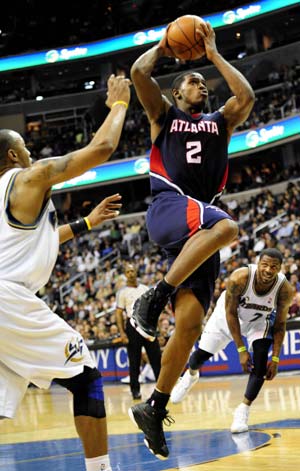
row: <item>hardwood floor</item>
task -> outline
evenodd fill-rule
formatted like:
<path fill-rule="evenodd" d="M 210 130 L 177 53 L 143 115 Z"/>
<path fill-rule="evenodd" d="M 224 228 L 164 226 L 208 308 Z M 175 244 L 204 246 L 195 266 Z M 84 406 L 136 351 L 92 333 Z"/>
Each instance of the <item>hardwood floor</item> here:
<path fill-rule="evenodd" d="M 114 471 L 134 470 L 153 471 L 169 470 L 202 471 L 227 471 L 236 470 L 255 471 L 259 469 L 285 471 L 298 469 L 300 460 L 300 371 L 291 373 L 278 375 L 272 382 L 266 382 L 259 396 L 252 406 L 249 420 L 250 428 L 249 433 L 232 435 L 229 430 L 232 418 L 232 412 L 242 399 L 246 380 L 243 376 L 215 378 L 202 378 L 182 403 L 176 405 L 170 404 L 170 413 L 176 421 L 170 428 L 165 428 L 167 440 L 170 450 L 170 458 L 165 461 L 159 461 L 149 453 L 143 443 L 143 435 L 137 431 L 127 415 L 128 408 L 133 405 L 128 384 L 104 384 L 108 422 L 110 453 Z M 71 395 L 58 386 L 53 386 L 48 392 L 30 387 L 14 421 L 0 420 L 0 470 L 11 471 L 33 471 L 41 469 L 41 461 L 43 471 L 54 470 L 58 471 L 69 470 L 72 465 L 72 471 L 84 470 L 82 449 L 73 424 Z M 146 399 L 153 389 L 153 384 L 142 385 L 143 398 Z"/>

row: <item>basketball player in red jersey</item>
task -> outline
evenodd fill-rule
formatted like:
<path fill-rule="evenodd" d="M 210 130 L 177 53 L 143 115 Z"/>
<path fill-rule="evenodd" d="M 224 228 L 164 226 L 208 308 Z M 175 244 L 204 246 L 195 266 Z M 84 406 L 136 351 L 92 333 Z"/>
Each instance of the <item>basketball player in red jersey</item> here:
<path fill-rule="evenodd" d="M 169 452 L 165 440 L 162 424 L 168 417 L 166 408 L 172 389 L 185 365 L 192 347 L 200 334 L 203 317 L 209 305 L 219 268 L 219 249 L 231 243 L 238 235 L 238 227 L 229 215 L 213 204 L 224 188 L 228 170 L 228 144 L 235 127 L 246 120 L 253 106 L 255 98 L 253 90 L 244 76 L 224 59 L 217 50 L 214 29 L 207 23 L 196 32 L 203 38 L 207 57 L 216 67 L 227 83 L 233 95 L 228 99 L 223 107 L 209 115 L 203 113 L 208 94 L 205 78 L 201 74 L 189 71 L 178 76 L 172 84 L 173 106 L 163 94 L 151 73 L 159 58 L 173 55 L 167 44 L 167 32 L 160 42 L 137 59 L 131 70 L 131 77 L 140 101 L 146 112 L 151 126 L 152 149 L 150 159 L 150 178 L 153 201 L 147 212 L 147 225 L 150 237 L 167 252 L 170 268 L 164 279 L 154 288 L 143 294 L 137 301 L 134 307 L 132 322 L 140 333 L 151 340 L 155 338 L 158 316 L 171 296 L 176 316 L 176 328 L 163 353 L 161 371 L 154 391 L 148 400 L 129 409 L 130 418 L 145 433 L 145 442 L 151 452 L 161 459 L 167 459 Z"/>

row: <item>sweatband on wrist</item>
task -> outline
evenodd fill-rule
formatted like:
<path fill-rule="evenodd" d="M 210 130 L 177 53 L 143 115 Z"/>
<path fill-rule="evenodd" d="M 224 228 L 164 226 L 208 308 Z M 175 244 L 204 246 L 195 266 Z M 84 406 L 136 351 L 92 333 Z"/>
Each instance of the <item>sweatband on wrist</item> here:
<path fill-rule="evenodd" d="M 128 107 L 128 103 L 122 100 L 118 100 L 114 102 L 111 107 L 112 108 L 117 105 L 121 105 L 125 106 L 126 110 Z"/>
<path fill-rule="evenodd" d="M 280 360 L 278 356 L 272 356 L 272 361 L 276 363 L 279 363 Z"/>
<path fill-rule="evenodd" d="M 237 349 L 238 353 L 246 352 L 247 350 L 246 346 L 245 345 L 238 348 Z"/>
<path fill-rule="evenodd" d="M 90 231 L 92 228 L 91 224 L 88 218 L 89 217 L 85 217 L 83 218 L 86 223 L 88 230 Z"/>
<path fill-rule="evenodd" d="M 70 227 L 74 235 L 75 236 L 81 233 L 85 232 L 90 229 L 89 228 L 85 218 L 81 218 L 77 220 L 71 223 L 70 222 Z"/>

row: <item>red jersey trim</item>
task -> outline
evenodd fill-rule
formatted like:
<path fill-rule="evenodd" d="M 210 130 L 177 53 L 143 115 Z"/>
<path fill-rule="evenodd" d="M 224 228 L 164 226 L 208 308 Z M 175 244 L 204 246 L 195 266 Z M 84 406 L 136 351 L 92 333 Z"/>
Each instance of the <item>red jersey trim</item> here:
<path fill-rule="evenodd" d="M 220 186 L 218 188 L 218 192 L 224 191 L 223 190 L 225 187 L 227 181 L 229 168 L 229 164 L 227 163 L 226 169 L 223 176 Z"/>
<path fill-rule="evenodd" d="M 150 160 L 150 171 L 166 178 L 167 180 L 172 181 L 165 168 L 163 163 L 161 154 L 159 149 L 153 144 L 151 149 Z"/>
<path fill-rule="evenodd" d="M 198 231 L 201 226 L 201 210 L 200 206 L 197 202 L 190 198 L 187 198 L 187 210 L 186 214 L 187 224 L 189 228 L 189 237 L 190 237 Z"/>

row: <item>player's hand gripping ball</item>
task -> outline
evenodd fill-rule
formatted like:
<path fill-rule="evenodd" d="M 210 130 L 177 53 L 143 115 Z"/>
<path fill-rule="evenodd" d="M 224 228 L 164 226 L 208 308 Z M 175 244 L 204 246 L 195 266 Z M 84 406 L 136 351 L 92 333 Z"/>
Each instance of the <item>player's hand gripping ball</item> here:
<path fill-rule="evenodd" d="M 195 60 L 205 56 L 205 46 L 202 37 L 196 31 L 197 27 L 199 30 L 205 22 L 201 17 L 194 15 L 185 15 L 178 18 L 171 23 L 167 31 L 167 42 L 168 46 L 172 51 L 176 58 L 183 60 Z"/>

